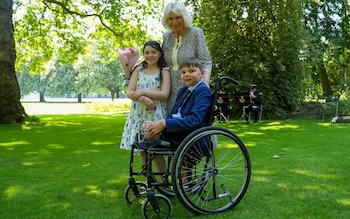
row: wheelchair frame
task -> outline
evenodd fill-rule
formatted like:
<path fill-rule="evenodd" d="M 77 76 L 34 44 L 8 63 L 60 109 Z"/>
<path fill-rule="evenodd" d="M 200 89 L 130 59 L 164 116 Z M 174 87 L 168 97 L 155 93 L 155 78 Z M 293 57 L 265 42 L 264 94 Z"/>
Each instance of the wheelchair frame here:
<path fill-rule="evenodd" d="M 233 208 L 241 201 L 247 190 L 250 181 L 251 171 L 251 165 L 248 152 L 242 140 L 235 134 L 226 128 L 213 126 L 205 126 L 193 132 L 184 139 L 176 149 L 171 149 L 159 141 L 137 142 L 132 146 L 129 169 L 129 182 L 124 194 L 126 200 L 128 204 L 142 203 L 141 210 L 143 218 L 170 218 L 172 214 L 172 205 L 169 197 L 176 196 L 180 203 L 191 212 L 195 214 L 212 214 L 222 212 Z M 211 125 L 214 120 L 214 112 L 219 90 L 222 86 L 221 84 L 225 81 L 238 85 L 237 81 L 227 76 L 219 77 L 217 85 L 213 94 L 213 102 L 209 120 Z M 146 155 L 146 164 L 141 171 L 134 171 L 134 148 L 144 148 Z M 159 173 L 152 170 L 152 161 L 155 155 L 164 155 L 167 159 L 167 168 L 166 172 Z M 147 183 L 135 181 L 134 176 L 139 175 L 146 175 Z M 165 182 L 157 182 L 157 176 L 162 176 Z M 155 189 L 159 192 L 155 194 Z"/>

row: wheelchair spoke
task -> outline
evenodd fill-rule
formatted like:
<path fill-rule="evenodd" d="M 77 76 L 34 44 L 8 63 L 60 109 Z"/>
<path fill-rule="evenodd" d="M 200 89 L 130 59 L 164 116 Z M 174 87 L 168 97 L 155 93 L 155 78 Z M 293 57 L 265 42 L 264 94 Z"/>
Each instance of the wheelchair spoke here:
<path fill-rule="evenodd" d="M 172 178 L 176 178 L 174 185 L 175 193 L 181 203 L 189 210 L 196 214 L 221 212 L 232 208 L 238 204 L 243 197 L 247 189 L 249 183 L 251 170 L 248 152 L 240 139 L 230 131 L 219 127 L 207 127 L 193 133 L 181 144 L 174 158 Z M 211 143 L 211 136 L 217 137 L 219 144 L 216 146 Z"/>

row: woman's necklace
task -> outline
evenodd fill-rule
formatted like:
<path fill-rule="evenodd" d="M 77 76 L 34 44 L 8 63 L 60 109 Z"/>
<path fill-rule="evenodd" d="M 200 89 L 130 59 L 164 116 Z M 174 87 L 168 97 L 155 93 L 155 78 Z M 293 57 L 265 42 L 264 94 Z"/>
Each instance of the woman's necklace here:
<path fill-rule="evenodd" d="M 174 35 L 176 39 L 176 45 L 175 47 L 177 50 L 180 45 L 182 41 L 182 37 L 186 34 L 187 30 L 188 29 L 183 29 L 183 30 L 175 34 Z"/>
<path fill-rule="evenodd" d="M 182 36 L 181 36 L 177 38 L 176 39 L 176 48 L 177 50 L 180 45 L 182 40 Z"/>

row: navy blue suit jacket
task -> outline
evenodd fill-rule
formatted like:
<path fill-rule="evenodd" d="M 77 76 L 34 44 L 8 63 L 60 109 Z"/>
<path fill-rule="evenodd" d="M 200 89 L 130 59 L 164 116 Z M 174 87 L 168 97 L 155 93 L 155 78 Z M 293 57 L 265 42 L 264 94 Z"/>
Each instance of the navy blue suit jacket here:
<path fill-rule="evenodd" d="M 165 135 L 167 139 L 168 138 L 173 139 L 180 142 L 189 134 L 195 130 L 208 125 L 207 116 L 212 104 L 212 98 L 210 90 L 205 83 L 201 82 L 195 89 L 184 104 L 183 103 L 184 98 L 188 92 L 188 86 L 181 87 L 178 92 L 171 114 L 165 119 L 166 123 Z M 182 104 L 181 110 L 180 110 L 182 118 L 172 118 L 172 115 L 177 113 L 178 109 Z"/>

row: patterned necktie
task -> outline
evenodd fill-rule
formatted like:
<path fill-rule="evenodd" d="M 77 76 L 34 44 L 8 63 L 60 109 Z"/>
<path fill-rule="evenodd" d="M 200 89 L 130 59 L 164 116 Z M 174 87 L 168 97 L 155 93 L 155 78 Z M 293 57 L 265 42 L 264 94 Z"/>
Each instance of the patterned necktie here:
<path fill-rule="evenodd" d="M 193 92 L 189 90 L 187 90 L 182 96 L 180 100 L 182 101 L 178 101 L 182 104 L 176 109 L 175 113 L 176 111 L 176 114 L 173 114 L 173 118 L 181 118 L 181 114 L 180 111 L 181 109 L 187 101 Z"/>

